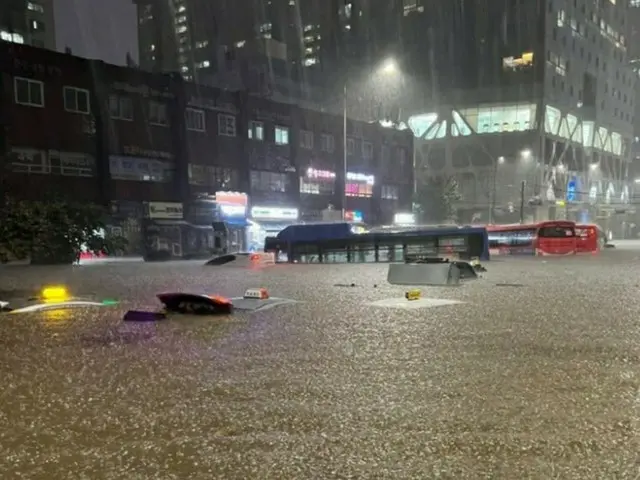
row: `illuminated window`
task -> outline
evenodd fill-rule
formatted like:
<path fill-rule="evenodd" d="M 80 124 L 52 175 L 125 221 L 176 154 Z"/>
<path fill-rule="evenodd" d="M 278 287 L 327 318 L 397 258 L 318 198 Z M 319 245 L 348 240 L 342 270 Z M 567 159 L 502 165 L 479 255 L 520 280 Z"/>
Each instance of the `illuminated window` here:
<path fill-rule="evenodd" d="M 289 127 L 277 126 L 275 128 L 275 143 L 278 145 L 288 145 L 289 143 Z"/>
<path fill-rule="evenodd" d="M 460 110 L 462 115 L 470 127 L 479 134 L 495 133 L 502 132 L 526 131 L 532 129 L 535 122 L 535 112 L 536 108 L 535 104 L 511 104 L 513 105 L 483 106 L 473 109 Z"/>
<path fill-rule="evenodd" d="M 516 70 L 525 68 L 530 67 L 533 65 L 534 56 L 533 52 L 527 52 L 518 57 L 514 57 L 512 56 L 503 58 L 503 69 L 508 70 Z"/>
<path fill-rule="evenodd" d="M 260 141 L 264 141 L 264 126 L 262 122 L 254 121 L 250 121 L 248 129 L 248 138 L 253 140 Z"/>
<path fill-rule="evenodd" d="M 412 116 L 408 121 L 409 126 L 412 131 L 416 137 L 420 138 L 424 136 L 427 132 L 434 124 L 438 119 L 438 113 L 425 113 L 427 114 L 416 115 Z"/>
<path fill-rule="evenodd" d="M 554 107 L 547 105 L 545 111 L 545 131 L 550 134 L 557 135 L 560 125 L 561 118 L 561 114 L 560 110 Z"/>
<path fill-rule="evenodd" d="M 373 186 L 368 184 L 362 183 L 347 183 L 345 188 L 345 192 L 346 196 L 357 197 L 362 197 L 367 198 L 373 196 Z"/>

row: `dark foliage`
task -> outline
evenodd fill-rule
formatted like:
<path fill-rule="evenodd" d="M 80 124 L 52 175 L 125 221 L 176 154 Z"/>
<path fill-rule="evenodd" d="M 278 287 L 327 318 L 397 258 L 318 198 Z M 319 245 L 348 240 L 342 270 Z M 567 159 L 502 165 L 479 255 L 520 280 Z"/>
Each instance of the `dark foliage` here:
<path fill-rule="evenodd" d="M 83 247 L 88 251 L 96 253 L 115 254 L 123 250 L 127 242 L 123 237 L 105 238 L 103 234 L 105 227 L 103 222 L 105 211 L 102 207 L 92 204 L 72 203 L 60 200 L 40 202 L 17 200 L 11 197 L 4 197 L 0 212 L 0 262 L 5 263 L 10 260 L 30 259 L 31 263 L 46 264 L 71 263 L 77 259 Z"/>

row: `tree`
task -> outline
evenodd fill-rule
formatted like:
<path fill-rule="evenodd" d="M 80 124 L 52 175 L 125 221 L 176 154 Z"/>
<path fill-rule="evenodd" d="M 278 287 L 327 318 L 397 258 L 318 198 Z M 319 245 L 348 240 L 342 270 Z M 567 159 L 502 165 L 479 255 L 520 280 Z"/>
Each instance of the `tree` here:
<path fill-rule="evenodd" d="M 414 202 L 417 215 L 423 222 L 430 223 L 454 223 L 457 219 L 457 203 L 462 198 L 459 192 L 459 186 L 457 180 L 451 176 L 446 177 L 435 177 L 429 178 L 418 184 Z"/>
<path fill-rule="evenodd" d="M 43 264 L 72 263 L 79 255 L 82 250 L 98 253 L 112 254 L 126 247 L 126 241 L 123 237 L 105 238 L 104 233 L 105 226 L 103 220 L 106 212 L 102 207 L 91 204 L 69 202 L 58 200 L 43 202 L 22 201 L 11 197 L 5 197 L 0 209 L 0 262 L 6 262 L 12 259 L 19 260 L 30 258 L 31 263 Z"/>

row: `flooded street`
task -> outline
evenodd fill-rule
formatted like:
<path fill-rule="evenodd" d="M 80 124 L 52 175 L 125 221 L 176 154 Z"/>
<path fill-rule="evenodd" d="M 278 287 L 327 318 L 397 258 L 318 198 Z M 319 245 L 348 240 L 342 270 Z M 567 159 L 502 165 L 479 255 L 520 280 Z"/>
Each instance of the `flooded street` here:
<path fill-rule="evenodd" d="M 526 479 L 636 479 L 638 474 L 640 395 L 640 299 L 640 252 L 615 249 L 599 257 L 540 260 L 528 259 L 490 262 L 484 279 L 455 288 L 423 288 L 425 297 L 463 301 L 457 305 L 411 310 L 378 309 L 365 304 L 379 299 L 402 296 L 404 290 L 386 284 L 386 265 L 278 266 L 257 271 L 203 266 L 199 263 L 125 264 L 55 268 L 8 267 L 0 270 L 0 300 L 31 296 L 47 284 L 66 284 L 75 295 L 121 301 L 117 307 L 80 311 L 0 316 L 0 479 L 277 479 Z M 120 319 L 128 308 L 159 308 L 155 293 L 178 290 L 239 296 L 249 287 L 267 287 L 272 295 L 300 301 L 259 313 L 237 313 L 231 317 L 179 317 L 153 324 L 124 324 Z M 355 287 L 335 287 L 339 283 L 356 283 Z"/>

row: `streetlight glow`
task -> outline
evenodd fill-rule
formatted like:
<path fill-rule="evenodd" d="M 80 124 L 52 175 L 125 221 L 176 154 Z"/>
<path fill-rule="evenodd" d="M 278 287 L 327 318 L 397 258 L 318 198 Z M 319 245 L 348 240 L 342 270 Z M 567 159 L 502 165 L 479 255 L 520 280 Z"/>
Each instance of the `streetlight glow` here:
<path fill-rule="evenodd" d="M 500 156 L 499 158 L 498 156 L 498 163 L 503 164 L 505 162 L 505 158 L 504 156 Z"/>
<path fill-rule="evenodd" d="M 390 59 L 385 60 L 381 68 L 382 73 L 389 75 L 395 74 L 398 72 L 398 68 L 397 64 L 394 59 L 390 58 Z"/>
<path fill-rule="evenodd" d="M 522 150 L 521 154 L 524 159 L 528 159 L 531 157 L 532 151 L 529 149 L 526 149 Z"/>

